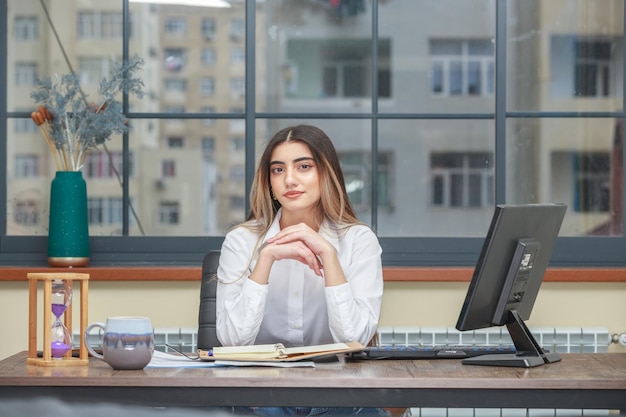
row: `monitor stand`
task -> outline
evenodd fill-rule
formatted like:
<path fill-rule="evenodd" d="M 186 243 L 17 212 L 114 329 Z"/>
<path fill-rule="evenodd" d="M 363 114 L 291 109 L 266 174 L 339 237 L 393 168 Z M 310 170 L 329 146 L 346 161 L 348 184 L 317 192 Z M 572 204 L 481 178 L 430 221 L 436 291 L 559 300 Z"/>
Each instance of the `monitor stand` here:
<path fill-rule="evenodd" d="M 513 354 L 492 354 L 484 355 L 468 358 L 462 360 L 462 364 L 493 366 L 518 367 L 529 368 L 560 361 L 561 359 L 560 355 L 556 352 L 552 353 L 545 352 L 540 346 L 516 310 L 511 310 L 506 324 L 508 331 L 515 346 L 517 353 Z"/>

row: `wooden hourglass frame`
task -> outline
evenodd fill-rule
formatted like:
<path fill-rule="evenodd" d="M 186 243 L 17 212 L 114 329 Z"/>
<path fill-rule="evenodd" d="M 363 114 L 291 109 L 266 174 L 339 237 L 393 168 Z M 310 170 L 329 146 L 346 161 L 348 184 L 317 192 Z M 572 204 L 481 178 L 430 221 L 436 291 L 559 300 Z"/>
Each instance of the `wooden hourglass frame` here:
<path fill-rule="evenodd" d="M 88 351 L 82 336 L 86 330 L 88 319 L 88 297 L 87 299 L 89 274 L 81 273 L 28 273 L 29 285 L 29 327 L 27 364 L 42 366 L 54 366 L 58 367 L 67 366 L 88 365 Z M 74 281 L 80 281 L 80 344 L 78 357 L 73 357 L 71 348 L 62 358 L 53 358 L 52 353 L 50 327 L 52 320 L 52 283 L 57 280 L 64 281 L 71 290 Z M 43 350 L 40 358 L 37 351 L 37 295 L 40 281 L 43 283 Z M 63 314 L 63 325 L 72 333 L 72 300 Z"/>

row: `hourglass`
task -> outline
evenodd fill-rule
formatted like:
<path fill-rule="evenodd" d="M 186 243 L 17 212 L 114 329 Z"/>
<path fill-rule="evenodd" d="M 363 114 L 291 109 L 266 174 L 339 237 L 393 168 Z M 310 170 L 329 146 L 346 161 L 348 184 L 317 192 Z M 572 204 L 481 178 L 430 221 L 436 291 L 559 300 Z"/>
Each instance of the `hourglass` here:
<path fill-rule="evenodd" d="M 29 285 L 29 354 L 26 363 L 44 366 L 57 366 L 88 365 L 88 354 L 86 346 L 80 336 L 80 346 L 78 358 L 72 355 L 72 289 L 73 281 L 80 280 L 80 335 L 84 334 L 87 324 L 87 295 L 89 274 L 73 273 L 28 273 Z M 43 310 L 43 350 L 38 354 L 37 349 L 37 295 L 39 282 L 43 282 L 43 293 L 44 297 Z"/>

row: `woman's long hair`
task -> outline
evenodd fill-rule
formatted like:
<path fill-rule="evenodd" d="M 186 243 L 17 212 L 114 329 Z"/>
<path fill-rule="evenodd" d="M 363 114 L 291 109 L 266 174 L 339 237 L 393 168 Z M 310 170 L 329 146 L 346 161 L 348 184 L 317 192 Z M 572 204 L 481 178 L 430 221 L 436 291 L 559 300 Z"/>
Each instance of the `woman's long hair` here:
<path fill-rule="evenodd" d="M 250 196 L 250 204 L 251 208 L 247 221 L 243 226 L 251 228 L 262 237 L 271 225 L 281 205 L 278 201 L 272 198 L 270 182 L 269 178 L 271 157 L 274 150 L 278 145 L 291 141 L 304 143 L 311 150 L 315 162 L 319 169 L 321 196 L 317 206 L 317 216 L 315 220 L 318 226 L 326 219 L 337 228 L 341 228 L 360 223 L 350 202 L 346 190 L 344 178 L 337 153 L 330 138 L 319 128 L 309 125 L 299 125 L 282 129 L 274 135 L 267 145 L 261 157 L 252 185 Z"/>

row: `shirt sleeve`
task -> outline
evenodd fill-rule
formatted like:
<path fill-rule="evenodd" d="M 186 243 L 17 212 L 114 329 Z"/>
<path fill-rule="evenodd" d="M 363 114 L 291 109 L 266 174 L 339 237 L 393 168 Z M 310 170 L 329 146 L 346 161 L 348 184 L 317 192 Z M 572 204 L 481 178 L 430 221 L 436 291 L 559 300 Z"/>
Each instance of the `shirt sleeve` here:
<path fill-rule="evenodd" d="M 252 250 L 256 242 L 256 238 L 244 228 L 239 228 L 227 233 L 221 250 L 217 274 L 218 280 L 216 302 L 216 330 L 218 339 L 224 346 L 243 345 L 249 345 L 254 343 L 262 321 L 268 289 L 266 285 L 261 285 L 248 279 L 251 269 Z"/>
<path fill-rule="evenodd" d="M 366 346 L 376 333 L 379 319 L 383 293 L 382 251 L 375 233 L 365 226 L 353 226 L 340 241 L 338 251 L 347 281 L 345 284 L 325 288 L 330 330 L 335 342 L 344 342 L 357 341 Z"/>

